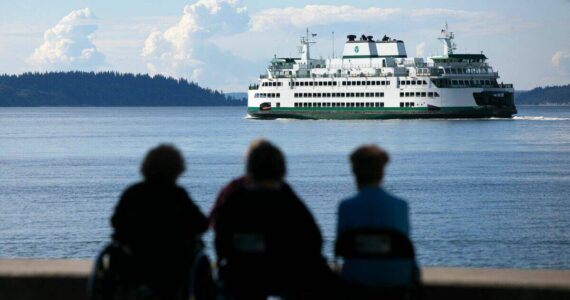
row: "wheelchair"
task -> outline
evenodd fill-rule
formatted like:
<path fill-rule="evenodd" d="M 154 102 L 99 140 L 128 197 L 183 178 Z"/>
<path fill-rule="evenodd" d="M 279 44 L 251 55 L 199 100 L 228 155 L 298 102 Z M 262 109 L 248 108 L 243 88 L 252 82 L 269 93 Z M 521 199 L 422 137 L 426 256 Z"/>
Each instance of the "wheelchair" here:
<path fill-rule="evenodd" d="M 395 230 L 368 228 L 363 228 L 342 232 L 335 244 L 335 260 L 340 268 L 340 274 L 345 284 L 344 299 L 415 299 L 419 297 L 421 287 L 420 280 L 420 272 L 416 262 L 413 244 L 407 236 Z"/>
<path fill-rule="evenodd" d="M 215 285 L 212 278 L 210 262 L 203 250 L 202 242 L 144 247 L 145 252 L 135 251 L 129 246 L 113 241 L 104 247 L 96 259 L 88 281 L 88 296 L 90 300 L 162 300 L 215 299 Z M 162 259 L 157 259 L 157 255 L 163 258 L 166 263 L 162 264 Z"/>

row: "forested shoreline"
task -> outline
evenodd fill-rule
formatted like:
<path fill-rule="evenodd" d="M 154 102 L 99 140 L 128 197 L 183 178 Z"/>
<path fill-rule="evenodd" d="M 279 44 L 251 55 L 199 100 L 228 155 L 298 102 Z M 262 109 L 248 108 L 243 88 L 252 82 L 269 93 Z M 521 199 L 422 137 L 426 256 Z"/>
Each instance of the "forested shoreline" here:
<path fill-rule="evenodd" d="M 243 99 L 237 99 L 224 95 L 223 92 L 201 87 L 195 83 L 182 79 L 176 79 L 160 75 L 150 76 L 146 74 L 135 74 L 112 72 L 74 72 L 26 73 L 18 75 L 0 75 L 0 106 L 9 107 L 48 106 L 232 106 L 245 105 Z"/>

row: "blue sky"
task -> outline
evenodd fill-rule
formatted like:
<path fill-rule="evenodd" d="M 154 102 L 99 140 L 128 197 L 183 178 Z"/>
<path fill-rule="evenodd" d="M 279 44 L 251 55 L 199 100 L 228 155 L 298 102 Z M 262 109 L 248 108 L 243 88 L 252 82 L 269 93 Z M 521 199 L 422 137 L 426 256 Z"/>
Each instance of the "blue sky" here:
<path fill-rule="evenodd" d="M 514 83 L 517 89 L 529 89 L 537 86 L 570 84 L 570 0 L 520 1 L 309 1 L 289 0 L 285 1 L 221 0 L 182 1 L 176 0 L 163 1 L 103 0 L 93 1 L 33 0 L 0 1 L 0 73 L 20 73 L 28 71 L 83 70 L 115 70 L 123 72 L 162 74 L 194 80 L 202 85 L 226 91 L 245 91 L 249 82 L 254 82 L 272 56 L 297 56 L 298 39 L 306 27 L 319 34 L 313 56 L 330 57 L 332 50 L 331 31 L 336 35 L 335 52 L 340 53 L 345 36 L 350 33 L 380 36 L 387 34 L 405 41 L 409 56 L 425 56 L 441 54 L 441 46 L 436 39 L 443 24 L 447 21 L 457 37 L 458 52 L 484 52 L 501 76 L 501 81 Z"/>

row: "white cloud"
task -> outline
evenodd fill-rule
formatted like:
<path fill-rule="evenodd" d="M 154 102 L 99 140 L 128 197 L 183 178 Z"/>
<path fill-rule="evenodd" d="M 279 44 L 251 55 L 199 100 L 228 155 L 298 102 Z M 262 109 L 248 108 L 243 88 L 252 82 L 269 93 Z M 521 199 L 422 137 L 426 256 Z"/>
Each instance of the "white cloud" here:
<path fill-rule="evenodd" d="M 427 45 L 426 42 L 422 42 L 416 46 L 416 57 L 424 57 L 426 45 Z"/>
<path fill-rule="evenodd" d="M 239 0 L 200 0 L 184 7 L 183 15 L 177 24 L 164 31 L 152 31 L 146 39 L 142 54 L 148 70 L 152 75 L 157 73 L 177 77 L 183 77 L 211 85 L 220 85 L 222 80 L 231 80 L 230 76 L 240 76 L 238 72 L 230 72 L 230 69 L 239 63 L 235 57 L 228 52 L 221 51 L 216 45 L 211 42 L 210 38 L 220 38 L 226 35 L 246 31 L 249 17 L 245 8 L 239 6 Z"/>
<path fill-rule="evenodd" d="M 383 8 L 373 7 L 362 9 L 347 5 L 340 6 L 324 5 L 308 5 L 301 8 L 288 7 L 286 8 L 275 8 L 264 10 L 252 17 L 250 24 L 251 31 L 264 31 L 277 28 L 283 26 L 292 25 L 299 28 L 310 26 L 349 22 L 375 22 L 382 21 L 389 17 L 398 15 L 403 13 L 403 10 L 399 8 Z"/>
<path fill-rule="evenodd" d="M 558 51 L 551 57 L 551 62 L 553 66 L 561 75 L 566 76 L 570 75 L 570 52 L 564 51 Z"/>
<path fill-rule="evenodd" d="M 43 70 L 92 70 L 105 64 L 105 59 L 102 53 L 98 51 L 92 40 L 94 34 L 98 27 L 93 20 L 97 19 L 89 7 L 84 9 L 76 10 L 64 17 L 53 27 L 44 32 L 44 42 L 36 49 L 28 60 L 28 62 L 33 68 Z"/>

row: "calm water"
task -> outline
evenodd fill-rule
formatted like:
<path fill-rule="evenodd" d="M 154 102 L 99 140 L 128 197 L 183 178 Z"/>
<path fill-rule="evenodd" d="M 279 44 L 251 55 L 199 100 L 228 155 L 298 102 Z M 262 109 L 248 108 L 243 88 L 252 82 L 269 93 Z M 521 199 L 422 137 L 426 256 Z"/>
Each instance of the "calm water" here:
<path fill-rule="evenodd" d="M 330 257 L 338 202 L 355 191 L 346 157 L 353 148 L 363 143 L 378 143 L 390 151 L 392 159 L 387 172 L 385 185 L 388 190 L 408 200 L 410 204 L 413 235 L 421 264 L 433 266 L 454 266 L 570 269 L 570 107 L 520 107 L 519 116 L 512 120 L 398 120 L 376 121 L 306 121 L 286 120 L 264 121 L 245 119 L 243 108 L 0 108 L 0 257 L 92 258 L 110 236 L 109 219 L 119 194 L 129 184 L 139 179 L 138 166 L 148 148 L 162 142 L 172 142 L 182 149 L 187 159 L 188 169 L 181 181 L 204 212 L 208 212 L 220 186 L 243 171 L 243 153 L 251 139 L 264 136 L 279 145 L 287 155 L 289 171 L 288 180 L 314 213 L 326 239 L 325 253 Z M 211 245 L 212 236 L 205 237 Z"/>

